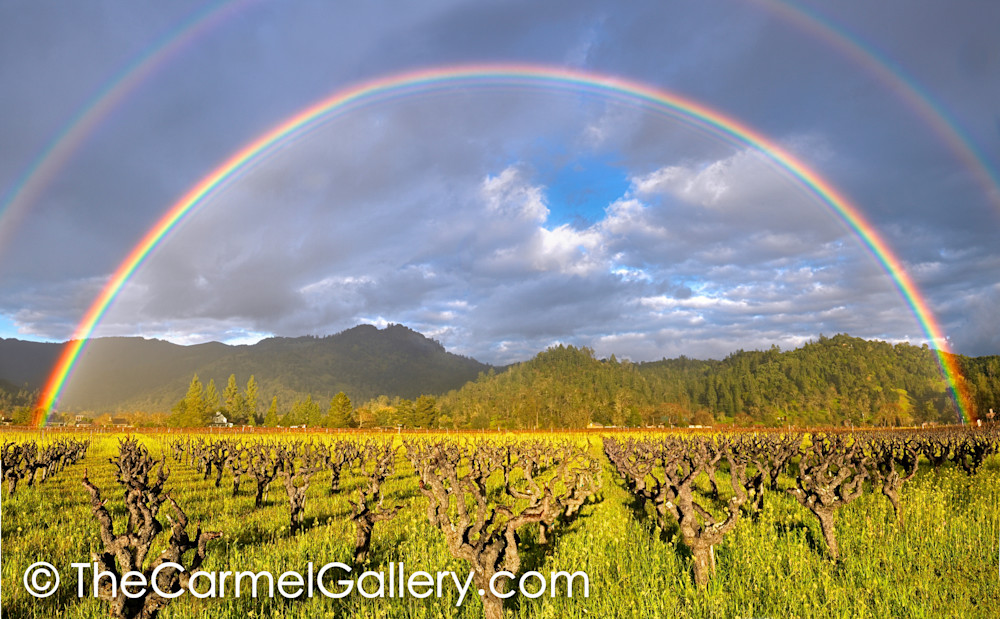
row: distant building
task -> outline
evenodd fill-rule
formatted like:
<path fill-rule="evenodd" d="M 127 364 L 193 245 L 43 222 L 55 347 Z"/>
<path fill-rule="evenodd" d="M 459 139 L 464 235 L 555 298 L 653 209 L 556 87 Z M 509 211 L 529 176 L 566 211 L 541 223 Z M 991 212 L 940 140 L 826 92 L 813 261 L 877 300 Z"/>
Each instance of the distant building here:
<path fill-rule="evenodd" d="M 0 416 L 0 425 L 5 426 L 10 426 L 14 424 L 14 419 L 10 417 L 2 416 Z"/>
<path fill-rule="evenodd" d="M 111 425 L 116 428 L 127 428 L 132 427 L 132 425 L 127 418 L 118 416 L 113 416 L 111 419 Z"/>
<path fill-rule="evenodd" d="M 228 422 L 227 418 L 223 415 L 221 411 L 216 411 L 212 417 L 208 427 L 219 428 L 231 427 L 234 425 L 230 422 Z"/>

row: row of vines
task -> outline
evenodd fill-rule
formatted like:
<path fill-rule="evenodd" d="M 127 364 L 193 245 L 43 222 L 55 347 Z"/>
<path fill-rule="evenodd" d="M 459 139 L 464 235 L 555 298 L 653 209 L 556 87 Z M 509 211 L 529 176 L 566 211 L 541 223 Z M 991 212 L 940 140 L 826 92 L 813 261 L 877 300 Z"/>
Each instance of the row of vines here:
<path fill-rule="evenodd" d="M 363 436 L 340 440 L 201 436 L 119 438 L 107 465 L 87 457 L 90 442 L 63 438 L 47 441 L 5 440 L 1 448 L 6 500 L 48 480 L 71 476 L 78 491 L 72 500 L 85 501 L 90 511 L 91 558 L 102 572 L 114 574 L 95 591 L 112 617 L 153 619 L 169 608 L 174 597 L 157 593 L 187 590 L 192 576 L 224 542 L 210 512 L 195 520 L 170 486 L 174 468 L 199 481 L 222 511 L 230 500 L 254 498 L 243 518 L 278 504 L 284 505 L 289 540 L 304 536 L 323 522 L 310 514 L 310 504 L 324 497 L 344 497 L 354 535 L 350 562 L 359 569 L 385 560 L 373 554 L 372 541 L 379 523 L 392 522 L 414 499 L 453 560 L 473 571 L 474 585 L 482 591 L 482 615 L 491 619 L 526 612 L 525 607 L 494 593 L 492 577 L 500 572 L 525 573 L 524 552 L 533 568 L 557 551 L 561 538 L 587 527 L 580 515 L 600 512 L 611 488 L 621 489 L 635 520 L 648 523 L 651 544 L 674 542 L 695 590 L 705 591 L 718 571 L 717 548 L 745 522 L 760 520 L 771 502 L 790 496 L 818 522 L 822 544 L 815 549 L 834 565 L 844 559 L 838 540 L 837 513 L 866 493 L 882 495 L 891 504 L 894 527 L 905 528 L 908 510 L 905 487 L 921 470 L 930 475 L 945 467 L 973 478 L 1000 449 L 1000 433 L 991 428 L 971 430 L 830 433 L 700 434 L 641 433 L 608 435 L 599 443 L 587 435 L 556 440 L 527 436 L 466 439 L 440 436 L 388 438 Z M 158 587 L 134 597 L 111 585 L 129 571 L 143 573 L 149 582 L 155 573 Z M 31 599 L 4 596 L 4 614 L 29 607 Z M 408 491 L 387 498 L 384 488 L 388 479 L 407 480 Z M 109 466 L 111 473 L 94 479 L 91 470 Z M 4 571 L 5 592 L 15 586 Z M 10 528 L 3 529 L 4 545 L 10 544 Z M 160 568 L 165 563 L 181 565 L 183 570 Z"/>

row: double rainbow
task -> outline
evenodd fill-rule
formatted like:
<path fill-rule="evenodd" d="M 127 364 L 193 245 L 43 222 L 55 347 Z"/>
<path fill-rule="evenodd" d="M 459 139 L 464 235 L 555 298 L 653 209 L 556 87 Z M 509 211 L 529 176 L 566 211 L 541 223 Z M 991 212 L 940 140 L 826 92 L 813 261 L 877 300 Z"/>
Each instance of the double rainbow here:
<path fill-rule="evenodd" d="M 816 40 L 821 41 L 877 79 L 881 86 L 896 96 L 925 126 L 938 136 L 963 163 L 966 169 L 972 173 L 982 189 L 987 200 L 1000 211 L 1000 178 L 995 170 L 987 164 L 989 160 L 943 104 L 939 101 L 898 63 L 874 45 L 817 10 L 785 0 L 750 0 L 755 4 Z"/>
<path fill-rule="evenodd" d="M 29 167 L 7 192 L 0 197 L 0 249 L 5 247 L 19 220 L 47 187 L 56 179 L 60 170 L 108 117 L 126 101 L 128 96 L 197 40 L 229 20 L 246 6 L 258 0 L 222 0 L 200 10 L 169 31 L 105 84 L 76 114 L 47 145 Z"/>
<path fill-rule="evenodd" d="M 237 151 L 181 197 L 142 238 L 115 271 L 80 323 L 53 368 L 38 402 L 35 423 L 46 423 L 90 335 L 129 279 L 170 231 L 201 205 L 257 162 L 334 116 L 362 106 L 429 92 L 482 88 L 513 87 L 546 91 L 569 91 L 620 100 L 639 105 L 710 131 L 734 142 L 757 149 L 783 169 L 843 221 L 882 266 L 916 318 L 928 340 L 934 344 L 938 361 L 963 421 L 967 418 L 968 402 L 955 359 L 942 348 L 947 344 L 943 331 L 900 260 L 856 206 L 826 180 L 778 143 L 751 127 L 691 99 L 641 83 L 617 77 L 559 67 L 522 64 L 448 66 L 389 75 L 340 90 L 293 115 Z"/>

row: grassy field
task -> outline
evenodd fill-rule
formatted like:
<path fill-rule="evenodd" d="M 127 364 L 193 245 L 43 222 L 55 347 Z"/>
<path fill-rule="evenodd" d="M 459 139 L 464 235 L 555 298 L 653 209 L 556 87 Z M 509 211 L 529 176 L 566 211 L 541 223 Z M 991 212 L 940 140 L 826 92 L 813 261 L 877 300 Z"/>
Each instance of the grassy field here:
<path fill-rule="evenodd" d="M 509 617 L 1000 617 L 1000 580 L 997 545 L 1000 538 L 1000 458 L 994 456 L 972 477 L 949 465 L 936 472 L 925 465 L 903 489 L 906 526 L 898 527 L 887 499 L 870 491 L 837 513 L 837 531 L 843 560 L 837 564 L 827 558 L 816 518 L 785 493 L 768 493 L 762 513 L 744 518 L 716 549 L 717 574 L 703 591 L 693 585 L 690 561 L 674 530 L 657 531 L 650 515 L 639 511 L 609 462 L 604 460 L 603 488 L 577 519 L 545 549 L 535 543 L 538 528 L 530 524 L 524 531 L 522 571 L 585 571 L 590 579 L 590 597 L 513 597 L 505 608 Z M 84 468 L 102 491 L 117 525 L 125 523 L 121 488 L 115 483 L 108 459 L 118 453 L 115 436 L 96 436 L 85 459 L 30 489 L 23 483 L 12 498 L 2 491 L 2 609 L 4 618 L 106 618 L 107 603 L 92 598 L 78 599 L 75 562 L 85 562 L 101 545 L 87 494 L 81 484 Z M 255 510 L 251 479 L 245 477 L 240 495 L 232 498 L 229 474 L 218 489 L 191 466 L 171 461 L 168 489 L 192 520 L 224 535 L 211 543 L 204 570 L 305 571 L 307 563 L 352 562 L 355 527 L 348 517 L 360 478 L 345 472 L 339 495 L 328 495 L 330 472 L 316 474 L 308 491 L 304 532 L 290 535 L 287 499 L 279 481 L 274 482 L 267 506 Z M 481 617 L 482 606 L 473 594 L 458 608 L 453 586 L 444 598 L 367 599 L 355 593 L 343 599 L 255 599 L 247 597 L 199 600 L 187 594 L 177 599 L 159 616 L 176 618 L 311 617 Z M 384 569 L 393 562 L 404 562 L 408 570 L 451 570 L 466 576 L 468 564 L 450 556 L 441 533 L 429 524 L 415 471 L 400 449 L 395 472 L 383 486 L 387 504 L 402 507 L 395 519 L 375 525 L 369 569 Z M 58 568 L 63 578 L 58 592 L 45 599 L 30 598 L 21 582 L 26 568 L 35 561 L 47 561 Z M 575 440 L 603 459 L 598 436 L 583 434 L 559 437 Z M 154 454 L 169 453 L 163 436 L 139 436 Z M 2 440 L 29 438 L 7 434 Z"/>

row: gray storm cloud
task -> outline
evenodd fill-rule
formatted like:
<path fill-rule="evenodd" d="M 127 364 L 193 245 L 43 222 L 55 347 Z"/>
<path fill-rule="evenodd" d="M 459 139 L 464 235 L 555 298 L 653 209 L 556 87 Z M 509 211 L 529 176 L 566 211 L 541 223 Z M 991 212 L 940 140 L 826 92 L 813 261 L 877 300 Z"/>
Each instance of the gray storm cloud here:
<path fill-rule="evenodd" d="M 648 360 L 679 354 L 716 358 L 738 348 L 797 345 L 823 332 L 922 342 L 920 326 L 873 256 L 831 211 L 753 148 L 614 98 L 497 89 L 398 98 L 340 115 L 248 170 L 172 232 L 125 287 L 98 329 L 97 335 L 141 335 L 190 342 L 335 332 L 363 321 L 404 323 L 436 337 L 455 351 L 499 363 L 525 358 L 556 342 L 591 345 L 600 353 Z M 401 6 L 249 3 L 136 85 L 46 184 L 0 252 L 0 336 L 66 339 L 119 262 L 164 211 L 209 171 L 261 132 L 332 92 L 376 75 L 473 61 L 541 63 L 614 74 L 669 90 L 737 118 L 785 146 L 850 198 L 897 253 L 959 353 L 997 353 L 993 315 L 1000 276 L 1000 213 L 982 182 L 929 119 L 855 56 L 784 19 L 762 3 L 486 3 L 434 2 Z M 100 87 L 198 9 L 195 3 L 50 6 L 8 3 L 0 9 L 0 192 L 9 190 Z M 1000 82 L 988 78 L 1000 69 L 1000 6 L 965 1 L 938 6 L 851 1 L 815 8 L 899 67 L 962 132 L 988 169 L 1000 169 Z M 573 218 L 551 170 L 587 158 L 608 161 L 628 183 L 584 218 Z"/>

